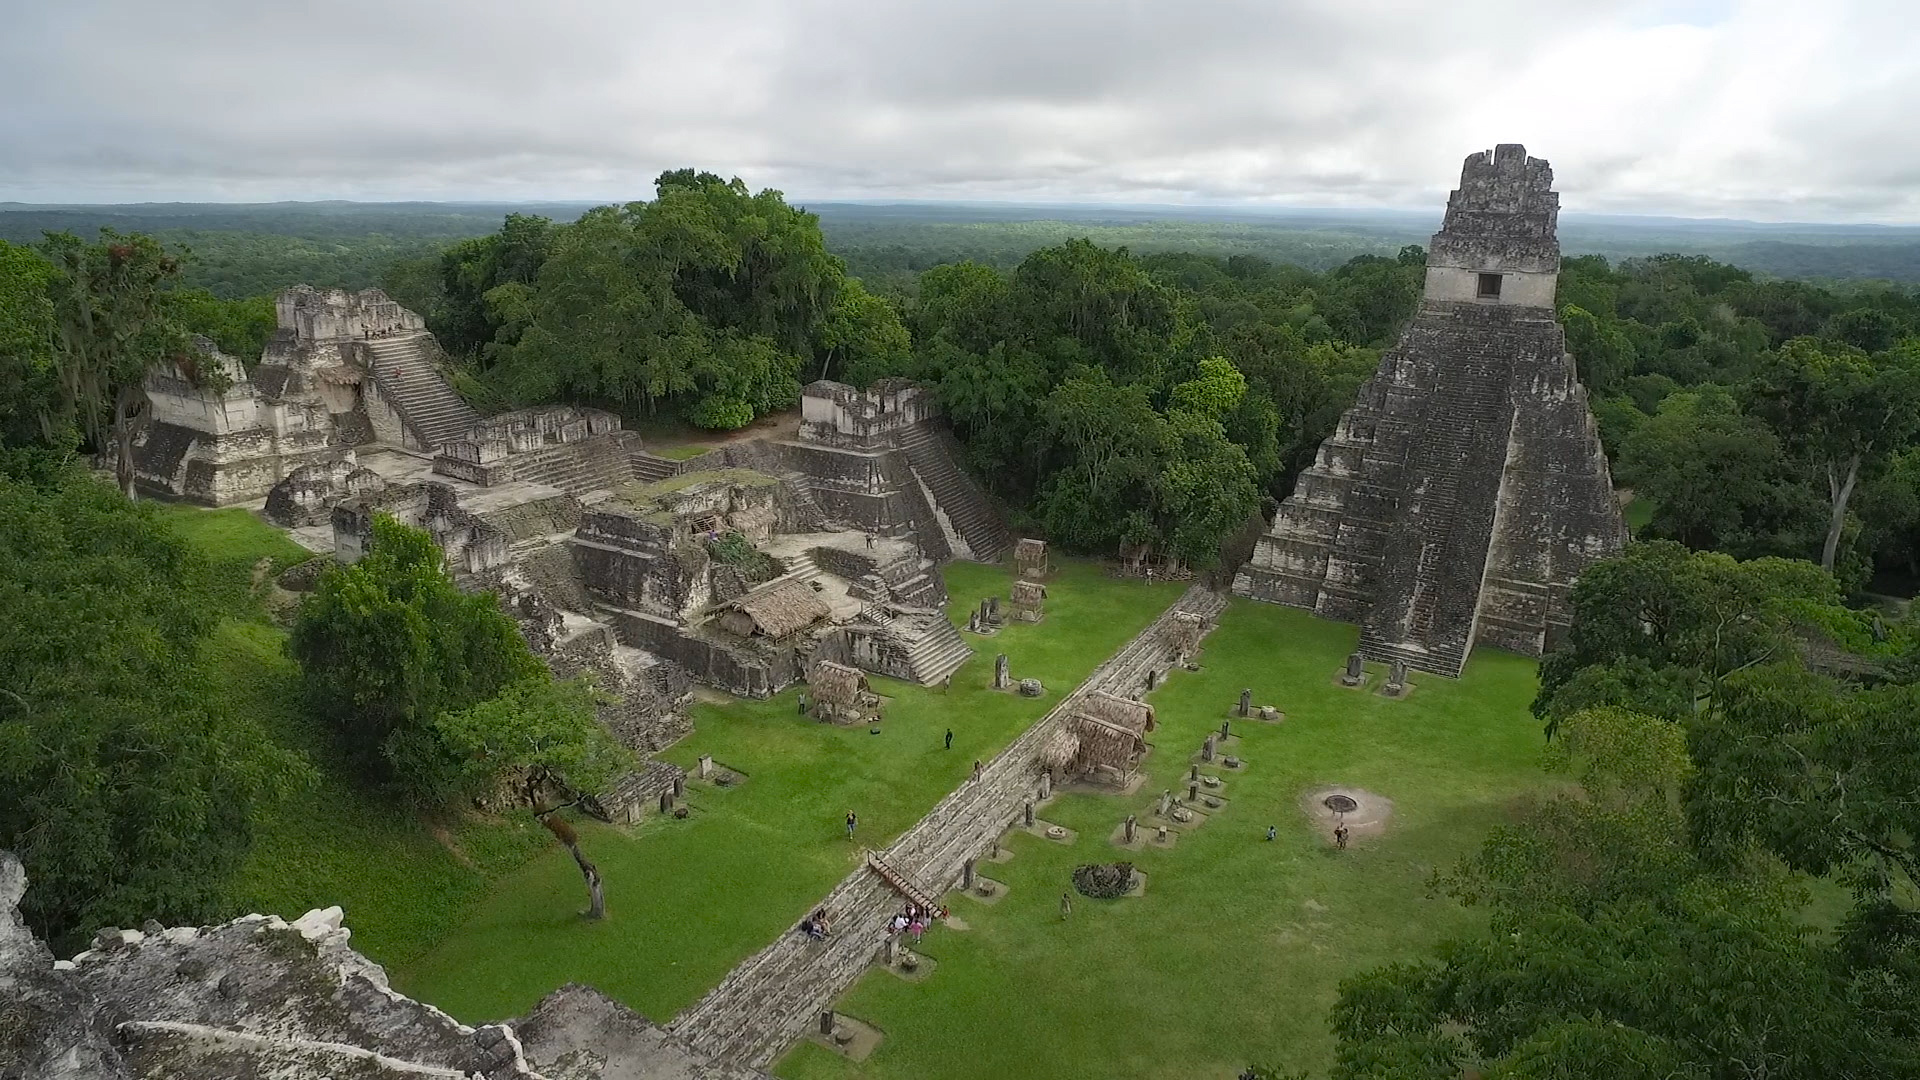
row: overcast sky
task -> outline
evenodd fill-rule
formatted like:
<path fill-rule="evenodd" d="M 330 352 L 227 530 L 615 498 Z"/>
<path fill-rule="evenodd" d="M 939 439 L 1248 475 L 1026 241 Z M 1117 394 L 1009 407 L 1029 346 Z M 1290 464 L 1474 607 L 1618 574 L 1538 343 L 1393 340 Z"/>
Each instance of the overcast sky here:
<path fill-rule="evenodd" d="M 806 199 L 933 199 L 1437 207 L 1467 152 L 1512 140 L 1551 160 L 1568 210 L 1809 221 L 1920 222 L 1920 0 L 937 0 L 515 0 L 0 0 L 0 201 L 367 199 L 607 200 L 649 197 L 658 170 L 693 165 Z"/>

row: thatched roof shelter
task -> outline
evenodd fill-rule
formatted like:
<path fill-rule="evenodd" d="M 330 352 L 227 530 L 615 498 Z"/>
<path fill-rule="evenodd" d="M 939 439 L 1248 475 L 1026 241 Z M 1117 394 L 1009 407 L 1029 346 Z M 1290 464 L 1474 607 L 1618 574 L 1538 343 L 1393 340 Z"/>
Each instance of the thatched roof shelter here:
<path fill-rule="evenodd" d="M 1206 631 L 1206 621 L 1203 615 L 1187 611 L 1177 611 L 1168 625 L 1166 632 L 1170 644 L 1177 656 L 1190 657 L 1197 653 Z"/>
<path fill-rule="evenodd" d="M 776 581 L 738 598 L 727 605 L 720 621 L 727 629 L 742 636 L 757 634 L 772 639 L 783 638 L 803 630 L 831 614 L 831 609 L 809 584 L 795 577 Z"/>
<path fill-rule="evenodd" d="M 815 662 L 808 674 L 808 683 L 814 700 L 824 705 L 847 707 L 858 705 L 863 694 L 870 692 L 866 674 L 859 669 L 827 660 Z"/>
<path fill-rule="evenodd" d="M 1055 727 L 1037 753 L 1038 763 L 1049 769 L 1067 770 L 1073 767 L 1080 750 L 1080 741 L 1071 723 L 1064 723 Z"/>
<path fill-rule="evenodd" d="M 1086 715 L 1128 731 L 1138 737 L 1156 728 L 1154 707 L 1147 703 L 1124 698 L 1105 692 L 1093 692 L 1084 699 L 1081 711 Z"/>
<path fill-rule="evenodd" d="M 1037 582 L 1020 580 L 1013 583 L 1011 589 L 1011 602 L 1017 606 L 1038 607 L 1047 595 L 1045 586 Z"/>
<path fill-rule="evenodd" d="M 1081 712 L 1071 717 L 1070 723 L 1079 746 L 1072 767 L 1079 774 L 1098 774 L 1104 772 L 1123 782 L 1132 775 L 1147 747 L 1140 735 L 1126 727 Z"/>

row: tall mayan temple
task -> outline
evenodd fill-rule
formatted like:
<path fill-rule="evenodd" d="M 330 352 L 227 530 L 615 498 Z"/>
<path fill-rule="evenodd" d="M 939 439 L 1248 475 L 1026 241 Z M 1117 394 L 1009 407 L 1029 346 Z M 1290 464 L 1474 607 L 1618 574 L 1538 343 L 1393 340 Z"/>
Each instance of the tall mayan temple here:
<path fill-rule="evenodd" d="M 1558 201 L 1549 164 L 1515 143 L 1467 157 L 1440 230 L 1431 240 L 1421 307 L 1276 515 L 1233 587 L 1238 595 L 1310 609 L 1327 618 L 1359 623 L 1363 655 L 1457 678 L 1475 642 L 1538 656 L 1569 623 L 1568 597 L 1573 580 L 1589 562 L 1616 552 L 1627 537 L 1589 405 L 1553 309 L 1559 260 L 1556 226 Z"/>

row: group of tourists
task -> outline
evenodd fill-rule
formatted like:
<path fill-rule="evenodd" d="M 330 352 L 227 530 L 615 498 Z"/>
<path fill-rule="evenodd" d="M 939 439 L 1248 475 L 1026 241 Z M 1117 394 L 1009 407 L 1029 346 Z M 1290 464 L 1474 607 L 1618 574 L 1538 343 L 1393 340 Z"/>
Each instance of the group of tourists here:
<path fill-rule="evenodd" d="M 904 933 L 910 934 L 915 944 L 919 944 L 924 933 L 934 919 L 946 917 L 947 911 L 943 908 L 925 908 L 913 902 L 909 902 L 903 911 L 893 916 L 888 925 L 888 934 L 893 935 Z"/>
<path fill-rule="evenodd" d="M 817 909 L 800 923 L 800 931 L 811 940 L 823 940 L 830 931 L 829 921 L 825 907 Z"/>

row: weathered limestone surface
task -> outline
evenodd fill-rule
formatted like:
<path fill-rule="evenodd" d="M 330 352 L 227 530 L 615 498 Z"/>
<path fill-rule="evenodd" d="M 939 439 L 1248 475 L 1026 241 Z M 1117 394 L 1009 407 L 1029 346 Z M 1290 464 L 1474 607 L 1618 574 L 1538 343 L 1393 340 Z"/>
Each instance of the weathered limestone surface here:
<path fill-rule="evenodd" d="M 473 1028 L 390 989 L 384 970 L 352 949 L 339 907 L 312 911 L 292 922 L 257 913 L 219 926 L 101 930 L 90 950 L 59 963 L 19 921 L 18 906 L 27 883 L 17 856 L 0 851 L 0 1073 L 25 1080 L 335 1080 L 342 1077 L 394 1078 L 443 1077 L 452 1080 L 747 1080 L 764 1074 L 704 1060 L 657 1025 L 585 987 L 568 986 L 543 1000 L 528 1020 Z"/>
<path fill-rule="evenodd" d="M 1417 313 L 1282 506 L 1233 586 L 1236 593 L 1362 624 L 1361 651 L 1375 661 L 1398 659 L 1423 670 L 1456 677 L 1476 641 L 1539 656 L 1569 623 L 1567 596 L 1581 568 L 1618 550 L 1627 538 L 1586 396 L 1552 307 L 1558 264 L 1556 195 L 1549 165 L 1512 144 L 1468 157 L 1443 224 L 1431 243 L 1425 293 Z"/>

